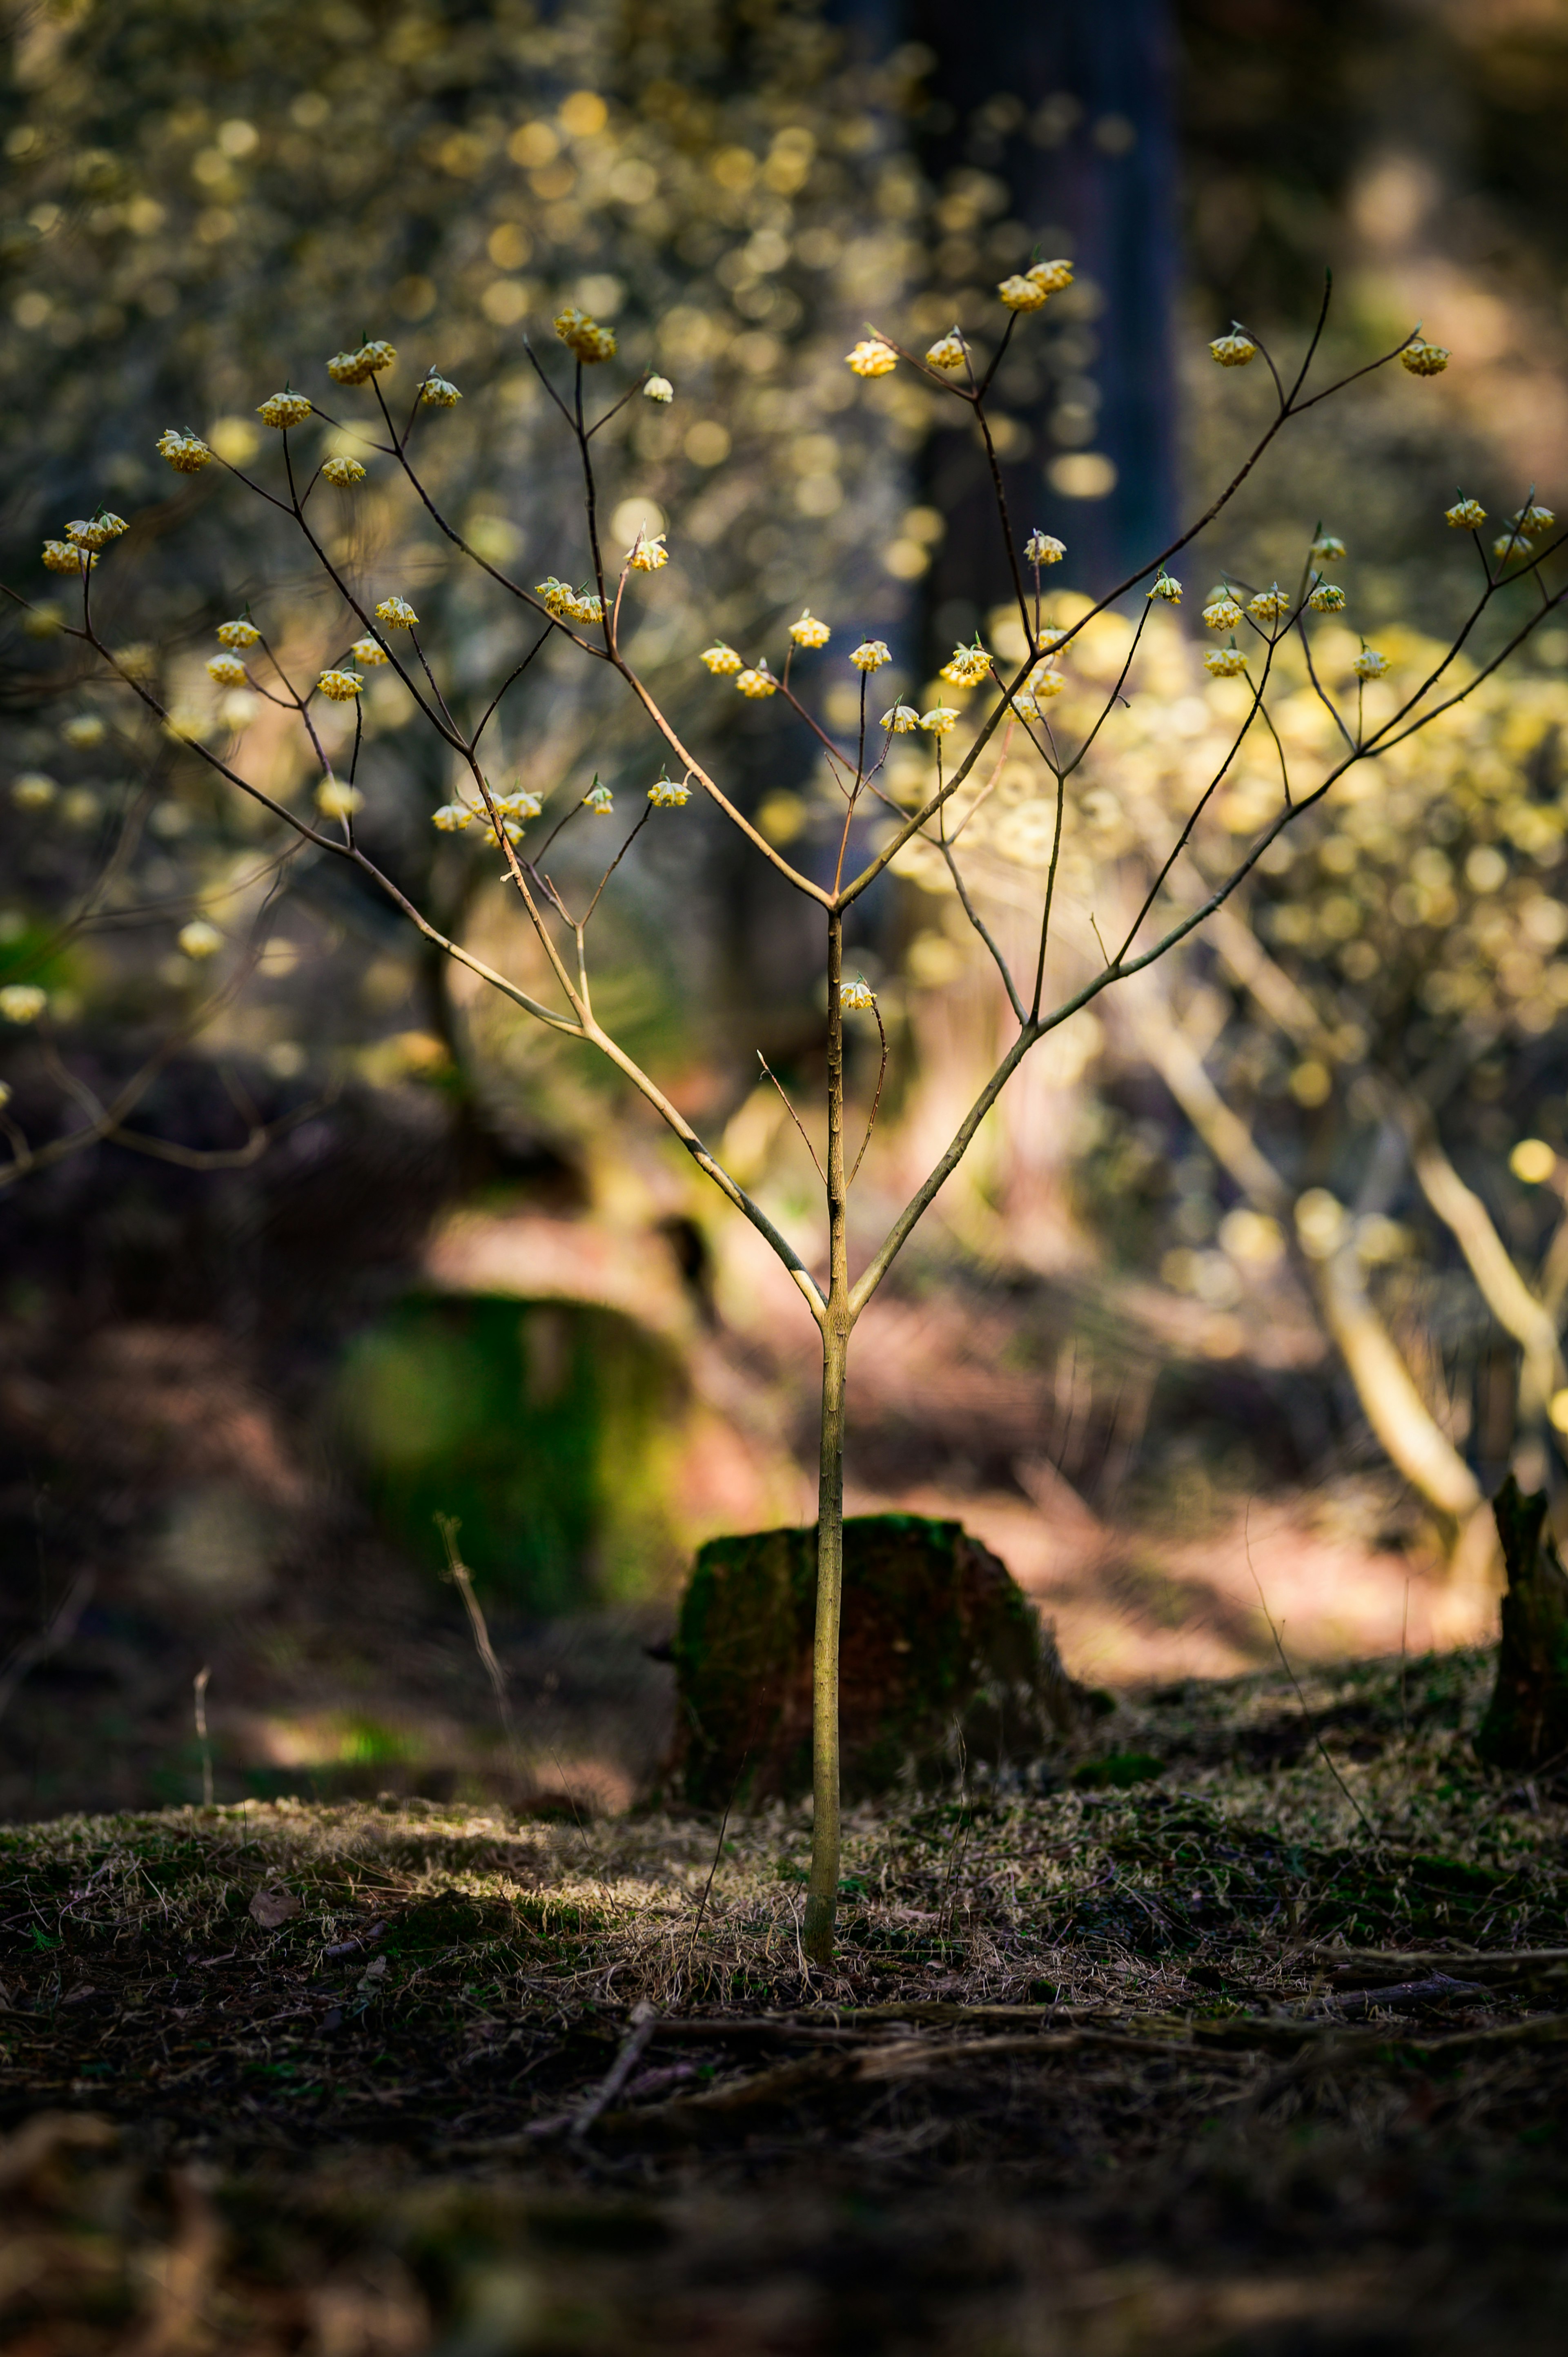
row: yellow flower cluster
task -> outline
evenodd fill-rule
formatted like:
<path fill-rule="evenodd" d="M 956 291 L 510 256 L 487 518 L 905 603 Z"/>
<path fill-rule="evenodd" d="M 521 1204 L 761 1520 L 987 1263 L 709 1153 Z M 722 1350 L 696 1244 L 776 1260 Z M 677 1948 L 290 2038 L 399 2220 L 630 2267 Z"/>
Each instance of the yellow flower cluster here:
<path fill-rule="evenodd" d="M 1451 355 L 1447 349 L 1430 341 L 1418 339 L 1405 346 L 1400 354 L 1402 365 L 1412 374 L 1423 377 L 1433 376 L 1445 370 Z"/>
<path fill-rule="evenodd" d="M 256 413 L 267 426 L 279 430 L 285 430 L 302 424 L 312 413 L 313 405 L 306 396 L 286 390 L 271 396 L 259 406 Z"/>
<path fill-rule="evenodd" d="M 812 617 L 808 609 L 804 609 L 799 619 L 789 626 L 789 635 L 797 645 L 807 650 L 819 650 L 828 644 L 831 635 L 830 626 L 817 618 Z"/>
<path fill-rule="evenodd" d="M 584 797 L 581 806 L 600 816 L 611 815 L 613 809 L 613 795 L 611 790 L 598 781 L 596 778 L 589 791 Z"/>
<path fill-rule="evenodd" d="M 1047 263 L 1036 264 L 1025 273 L 1013 274 L 999 284 L 996 291 L 1004 306 L 1015 312 L 1030 313 L 1042 307 L 1051 294 L 1070 285 L 1073 274 L 1072 264 L 1064 258 Z"/>
<path fill-rule="evenodd" d="M 212 461 L 214 453 L 201 438 L 190 432 L 171 428 L 159 436 L 156 446 L 158 452 L 175 471 L 189 474 L 199 472 Z"/>
<path fill-rule="evenodd" d="M 1357 678 L 1364 683 L 1381 678 L 1390 668 L 1388 658 L 1379 651 L 1363 645 L 1351 666 Z"/>
<path fill-rule="evenodd" d="M 1515 514 L 1511 521 L 1520 534 L 1527 538 L 1532 538 L 1552 528 L 1555 522 L 1554 511 L 1532 502 Z M 74 538 L 74 531 L 68 527 Z"/>
<path fill-rule="evenodd" d="M 220 686 L 238 687 L 246 685 L 248 676 L 244 663 L 237 654 L 226 651 L 208 659 L 206 668 L 212 680 Z"/>
<path fill-rule="evenodd" d="M 990 675 L 991 657 L 977 639 L 972 647 L 956 646 L 948 662 L 941 667 L 939 676 L 951 684 L 963 687 L 977 686 Z"/>
<path fill-rule="evenodd" d="M 355 640 L 349 650 L 350 659 L 361 667 L 367 669 L 388 664 L 392 659 L 384 649 L 373 637 L 366 636 Z"/>
<path fill-rule="evenodd" d="M 951 733 L 960 715 L 954 708 L 938 705 L 919 716 L 918 726 L 923 730 L 940 737 Z"/>
<path fill-rule="evenodd" d="M 849 659 L 854 666 L 864 673 L 873 673 L 891 661 L 891 652 L 885 641 L 868 640 L 861 643 L 852 653 Z"/>
<path fill-rule="evenodd" d="M 743 660 L 737 652 L 723 642 L 716 642 L 701 653 L 700 659 L 714 676 L 727 676 L 736 674 L 743 667 Z"/>
<path fill-rule="evenodd" d="M 1063 692 L 1067 683 L 1063 674 L 1045 661 L 1035 666 L 1025 683 L 1026 691 L 1036 699 L 1047 700 Z"/>
<path fill-rule="evenodd" d="M 522 789 L 515 789 L 510 792 L 492 797 L 494 807 L 504 817 L 522 821 L 536 819 L 541 813 L 542 799 L 537 792 Z"/>
<path fill-rule="evenodd" d="M 1225 367 L 1246 366 L 1256 355 L 1258 346 L 1234 323 L 1230 331 L 1210 341 L 1209 348 L 1212 357 L 1217 363 Z"/>
<path fill-rule="evenodd" d="M 868 985 L 862 976 L 852 983 L 840 983 L 840 1006 L 843 1010 L 869 1010 L 875 1005 L 875 996 Z"/>
<path fill-rule="evenodd" d="M 461 802 L 451 802 L 437 808 L 432 814 L 432 823 L 439 831 L 446 833 L 460 832 L 473 823 L 478 813 Z"/>
<path fill-rule="evenodd" d="M 1203 660 L 1206 670 L 1216 678 L 1230 678 L 1242 675 L 1245 672 L 1248 660 L 1247 654 L 1236 647 L 1233 641 L 1229 647 L 1209 650 L 1205 653 Z"/>
<path fill-rule="evenodd" d="M 359 697 L 363 681 L 355 673 L 340 668 L 328 668 L 320 673 L 317 683 L 318 691 L 329 700 L 336 702 L 348 702 Z"/>
<path fill-rule="evenodd" d="M 595 593 L 575 590 L 571 585 L 553 576 L 549 576 L 535 587 L 548 614 L 557 620 L 569 619 L 584 625 L 602 621 L 604 611 L 603 600 Z"/>
<path fill-rule="evenodd" d="M 93 518 L 71 520 L 65 527 L 65 538 L 77 547 L 96 553 L 107 545 L 110 541 L 124 534 L 129 528 L 124 520 L 106 511 L 100 511 Z"/>
<path fill-rule="evenodd" d="M 392 594 L 379 602 L 374 610 L 376 619 L 389 629 L 406 628 L 411 629 L 418 623 L 420 618 L 411 605 L 399 595 Z"/>
<path fill-rule="evenodd" d="M 366 469 L 360 461 L 347 454 L 329 457 L 323 463 L 321 472 L 326 480 L 339 488 L 350 487 L 364 479 Z"/>
<path fill-rule="evenodd" d="M 231 650 L 245 649 L 257 644 L 262 635 L 258 627 L 247 619 L 242 618 L 220 624 L 215 631 L 220 645 Z"/>
<path fill-rule="evenodd" d="M 661 405 L 670 404 L 674 398 L 674 388 L 668 379 L 659 374 L 653 374 L 648 378 L 642 388 L 643 398 Z"/>
<path fill-rule="evenodd" d="M 579 361 L 590 364 L 607 361 L 616 356 L 617 341 L 614 331 L 598 324 L 587 314 L 575 306 L 567 306 L 553 319 L 554 332 Z"/>
<path fill-rule="evenodd" d="M 42 562 L 46 569 L 55 573 L 77 575 L 98 565 L 98 554 L 81 551 L 68 541 L 50 538 L 43 543 Z"/>
<path fill-rule="evenodd" d="M 1291 608 L 1291 597 L 1275 581 L 1267 590 L 1258 593 L 1249 599 L 1246 611 L 1251 618 L 1262 624 L 1276 621 L 1288 614 Z"/>
<path fill-rule="evenodd" d="M 357 386 L 367 382 L 376 374 L 391 367 L 396 360 L 396 350 L 391 343 L 381 339 L 372 339 L 365 342 L 353 352 L 339 352 L 326 362 L 328 373 L 336 383 L 346 386 Z"/>
<path fill-rule="evenodd" d="M 1030 535 L 1025 545 L 1025 558 L 1031 565 L 1038 567 L 1060 562 L 1066 555 L 1066 546 L 1062 541 L 1036 528 Z"/>
<path fill-rule="evenodd" d="M 648 790 L 648 800 L 655 808 L 683 807 L 691 798 L 692 790 L 689 783 L 672 781 L 666 777 L 662 777 Z"/>
<path fill-rule="evenodd" d="M 431 372 L 423 382 L 420 391 L 420 398 L 423 404 L 446 408 L 454 406 L 463 396 L 456 385 L 438 373 Z"/>
<path fill-rule="evenodd" d="M 1317 614 L 1343 611 L 1346 602 L 1346 593 L 1340 586 L 1320 580 L 1311 591 L 1306 601 L 1309 608 Z"/>
<path fill-rule="evenodd" d="M 1234 630 L 1243 619 L 1242 608 L 1227 590 L 1218 596 L 1202 610 L 1202 620 L 1207 628 L 1216 630 Z"/>
<path fill-rule="evenodd" d="M 1312 556 L 1325 563 L 1334 563 L 1343 560 L 1347 554 L 1346 544 L 1336 535 L 1320 533 L 1314 538 L 1309 553 Z"/>
<path fill-rule="evenodd" d="M 1183 592 L 1181 583 L 1163 569 L 1147 594 L 1150 599 L 1157 598 L 1171 605 L 1178 605 L 1181 601 Z"/>
<path fill-rule="evenodd" d="M 956 326 L 929 347 L 925 356 L 929 365 L 946 371 L 955 370 L 964 365 L 967 354 L 967 345 L 960 328 Z"/>
<path fill-rule="evenodd" d="M 735 685 L 739 693 L 751 699 L 766 698 L 777 692 L 779 683 L 768 668 L 765 661 L 757 666 L 743 669 L 736 675 Z"/>
<path fill-rule="evenodd" d="M 847 364 L 855 374 L 864 378 L 876 378 L 891 372 L 897 367 L 897 354 L 886 342 L 875 336 L 859 341 L 845 357 Z"/>
<path fill-rule="evenodd" d="M 881 725 L 884 729 L 896 734 L 907 734 L 912 732 L 919 726 L 919 715 L 914 707 L 897 703 L 882 716 Z"/>
<path fill-rule="evenodd" d="M 640 533 L 628 554 L 626 562 L 629 569 L 644 572 L 653 572 L 661 568 L 669 562 L 664 533 L 650 535 Z"/>
<path fill-rule="evenodd" d="M 1455 504 L 1445 511 L 1445 521 L 1451 528 L 1476 531 L 1487 519 L 1487 511 L 1479 502 L 1472 498 L 1461 497 Z"/>

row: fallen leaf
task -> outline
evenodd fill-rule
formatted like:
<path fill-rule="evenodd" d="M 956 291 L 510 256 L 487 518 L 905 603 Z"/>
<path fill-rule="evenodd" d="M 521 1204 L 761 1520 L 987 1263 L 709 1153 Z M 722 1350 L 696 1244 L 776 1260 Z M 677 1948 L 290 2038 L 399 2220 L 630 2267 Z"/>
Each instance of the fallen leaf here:
<path fill-rule="evenodd" d="M 278 1928 L 302 1911 L 302 1902 L 294 1893 L 280 1888 L 260 1889 L 251 1899 L 248 1912 L 264 1929 L 271 1930 Z"/>

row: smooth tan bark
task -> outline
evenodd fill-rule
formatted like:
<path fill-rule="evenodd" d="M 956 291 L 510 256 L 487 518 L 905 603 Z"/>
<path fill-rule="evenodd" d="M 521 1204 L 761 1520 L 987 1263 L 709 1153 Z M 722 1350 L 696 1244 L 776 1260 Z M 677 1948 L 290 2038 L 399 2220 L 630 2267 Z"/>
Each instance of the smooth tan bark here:
<path fill-rule="evenodd" d="M 826 1190 L 830 1229 L 829 1286 L 822 1328 L 823 1345 L 818 1531 L 818 1569 L 813 1659 L 813 1825 L 811 1860 L 803 1932 L 803 1951 L 813 1964 L 827 1965 L 832 1960 L 840 1866 L 839 1655 L 842 1599 L 844 1408 L 851 1325 L 847 1253 L 843 1011 L 841 1003 L 843 920 L 835 910 L 828 923 L 828 1058 Z"/>

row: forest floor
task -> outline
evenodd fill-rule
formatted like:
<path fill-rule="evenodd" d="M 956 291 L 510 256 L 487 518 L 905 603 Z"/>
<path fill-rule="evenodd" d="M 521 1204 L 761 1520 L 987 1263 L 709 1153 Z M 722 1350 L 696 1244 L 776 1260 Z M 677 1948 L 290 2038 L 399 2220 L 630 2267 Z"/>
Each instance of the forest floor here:
<path fill-rule="evenodd" d="M 587 1820 L 396 1798 L 319 1805 L 292 1801 L 62 1820 L 0 1831 L 0 2340 L 27 2357 L 508 2357 L 508 2352 L 950 2352 L 970 2357 L 1294 2357 L 1561 2352 L 1568 2279 L 1568 1782 L 1499 1777 L 1470 1748 L 1493 1668 L 1483 1651 L 1171 1686 L 1122 1696 L 1089 1753 L 853 1813 L 846 1840 L 839 1966 L 810 1976 L 797 1942 L 810 1818 L 785 1807 L 732 1822 L 639 1812 Z"/>

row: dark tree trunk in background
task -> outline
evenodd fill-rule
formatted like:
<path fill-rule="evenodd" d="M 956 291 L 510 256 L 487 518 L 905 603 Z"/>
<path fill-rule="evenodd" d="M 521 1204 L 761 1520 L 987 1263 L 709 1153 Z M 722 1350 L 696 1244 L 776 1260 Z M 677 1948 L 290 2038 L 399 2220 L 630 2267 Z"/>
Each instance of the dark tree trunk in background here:
<path fill-rule="evenodd" d="M 1502 1626 L 1496 1689 L 1475 1740 L 1477 1755 L 1492 1765 L 1512 1770 L 1568 1768 L 1568 1578 L 1548 1521 L 1548 1498 L 1544 1491 L 1525 1497 L 1511 1474 L 1495 1500 L 1495 1513 L 1505 1558 L 1508 1585 L 1502 1606 Z"/>
<path fill-rule="evenodd" d="M 1076 261 L 1079 284 L 1024 336 L 1023 365 L 1004 381 L 999 396 L 1022 432 L 1004 471 L 1016 533 L 1042 523 L 1069 544 L 1058 583 L 1101 593 L 1169 538 L 1176 500 L 1176 397 L 1171 356 L 1178 205 L 1173 34 L 1167 0 L 1120 0 L 1112 6 L 1015 5 L 1015 0 L 907 0 L 907 32 L 934 54 L 929 108 L 915 128 L 920 161 L 943 197 L 952 199 L 953 233 L 936 246 L 936 285 L 978 285 L 992 301 L 997 278 L 1026 264 L 1036 240 L 1044 257 L 1064 250 Z M 930 651 L 940 656 L 1005 588 L 986 487 L 962 435 L 940 436 L 929 457 L 928 490 L 952 521 L 929 577 Z M 978 199 L 979 220 L 964 226 L 966 188 Z M 1005 188 L 987 191 L 975 174 Z"/>

